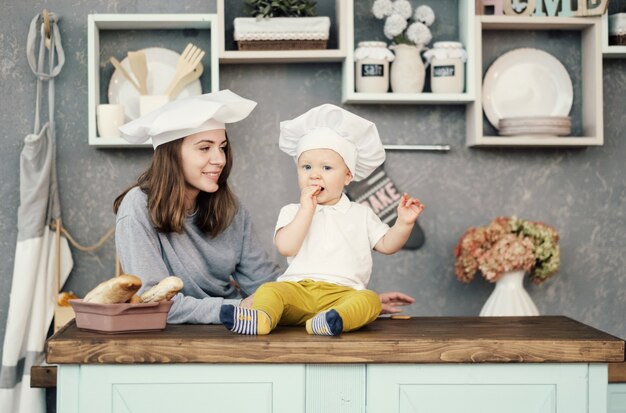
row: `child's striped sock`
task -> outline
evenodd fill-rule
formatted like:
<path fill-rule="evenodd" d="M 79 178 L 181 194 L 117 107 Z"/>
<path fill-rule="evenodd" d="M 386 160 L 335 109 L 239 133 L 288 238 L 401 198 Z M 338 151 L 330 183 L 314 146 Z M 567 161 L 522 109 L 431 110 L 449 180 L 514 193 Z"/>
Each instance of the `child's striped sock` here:
<path fill-rule="evenodd" d="M 334 336 L 341 333 L 343 329 L 343 321 L 340 315 L 334 310 L 330 310 L 318 314 L 314 317 L 306 321 L 306 329 L 309 334 Z"/>
<path fill-rule="evenodd" d="M 271 327 L 270 318 L 265 312 L 248 308 L 238 307 L 231 305 L 223 305 L 220 310 L 220 320 L 226 328 L 235 333 L 249 335 L 262 335 L 269 334 Z"/>

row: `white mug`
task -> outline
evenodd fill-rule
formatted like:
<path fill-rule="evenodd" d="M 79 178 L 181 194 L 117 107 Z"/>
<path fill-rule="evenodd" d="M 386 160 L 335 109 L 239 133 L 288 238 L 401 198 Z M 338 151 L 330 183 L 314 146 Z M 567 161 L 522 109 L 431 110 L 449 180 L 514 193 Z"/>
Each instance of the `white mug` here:
<path fill-rule="evenodd" d="M 97 125 L 98 133 L 101 138 L 116 137 L 121 137 L 118 128 L 124 124 L 125 116 L 123 105 L 117 104 L 101 104 L 97 106 Z"/>

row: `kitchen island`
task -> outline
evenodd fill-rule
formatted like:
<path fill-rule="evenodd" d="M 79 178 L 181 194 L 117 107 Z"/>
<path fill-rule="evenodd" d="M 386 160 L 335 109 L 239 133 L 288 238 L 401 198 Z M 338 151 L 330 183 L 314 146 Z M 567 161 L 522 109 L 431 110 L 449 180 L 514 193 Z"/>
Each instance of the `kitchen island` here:
<path fill-rule="evenodd" d="M 47 341 L 47 362 L 59 365 L 57 381 L 57 407 L 59 412 L 279 412 L 473 412 L 606 412 L 607 363 L 624 361 L 624 341 L 566 317 L 543 316 L 538 317 L 420 317 L 407 320 L 380 319 L 360 330 L 335 337 L 309 336 L 302 327 L 281 327 L 267 336 L 244 336 L 232 334 L 219 325 L 170 325 L 163 331 L 109 335 L 78 330 L 72 322 Z"/>

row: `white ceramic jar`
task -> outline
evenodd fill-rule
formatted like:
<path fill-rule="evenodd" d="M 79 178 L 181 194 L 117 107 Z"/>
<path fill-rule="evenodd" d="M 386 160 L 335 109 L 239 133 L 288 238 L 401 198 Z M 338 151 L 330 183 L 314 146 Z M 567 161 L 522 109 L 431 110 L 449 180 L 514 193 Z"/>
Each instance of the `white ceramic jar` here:
<path fill-rule="evenodd" d="M 434 42 L 433 48 L 424 53 L 427 62 L 430 66 L 430 71 L 431 91 L 434 93 L 463 93 L 465 86 L 465 63 L 467 60 L 467 54 L 463 47 L 462 43 L 450 41 Z"/>
<path fill-rule="evenodd" d="M 387 47 L 386 42 L 376 41 L 363 41 L 358 43 L 358 46 L 354 53 L 355 65 L 355 90 L 359 93 L 386 93 L 389 88 L 389 62 L 394 61 L 394 55 Z"/>

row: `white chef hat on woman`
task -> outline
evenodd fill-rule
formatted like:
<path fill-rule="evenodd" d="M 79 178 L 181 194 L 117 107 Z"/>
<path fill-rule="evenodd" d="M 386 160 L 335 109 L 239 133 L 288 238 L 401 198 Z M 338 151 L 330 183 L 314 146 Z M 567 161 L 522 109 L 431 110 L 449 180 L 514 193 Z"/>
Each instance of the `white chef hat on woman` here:
<path fill-rule="evenodd" d="M 385 152 L 375 124 L 340 107 L 330 104 L 324 104 L 310 110 L 295 119 L 281 122 L 280 127 L 279 148 L 295 158 L 296 163 L 301 153 L 313 149 L 331 149 L 339 154 L 352 174 L 355 181 L 359 181 L 370 175 L 385 159 Z"/>
<path fill-rule="evenodd" d="M 229 90 L 223 90 L 216 92 L 193 96 L 170 102 L 160 108 L 123 125 L 119 129 L 123 138 L 132 144 L 142 143 L 152 138 L 153 147 L 197 133 L 212 130 L 225 129 L 225 124 L 239 121 L 247 117 L 255 107 L 257 103 L 251 100 L 243 98 Z"/>

